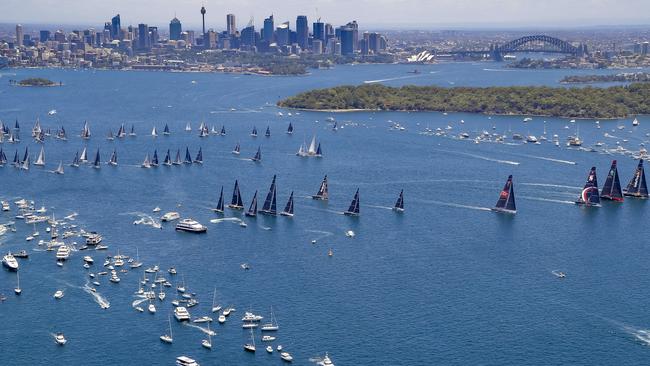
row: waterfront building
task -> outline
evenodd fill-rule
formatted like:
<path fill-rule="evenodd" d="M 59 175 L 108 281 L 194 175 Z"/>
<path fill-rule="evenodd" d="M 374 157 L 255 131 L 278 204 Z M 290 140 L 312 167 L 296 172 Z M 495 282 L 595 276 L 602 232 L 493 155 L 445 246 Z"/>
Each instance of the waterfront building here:
<path fill-rule="evenodd" d="M 137 35 L 138 43 L 137 41 L 138 49 L 143 50 L 147 50 L 151 48 L 151 42 L 149 34 L 149 28 L 147 24 L 142 23 L 138 25 L 138 31 Z"/>
<path fill-rule="evenodd" d="M 111 21 L 110 35 L 112 40 L 121 40 L 121 26 L 120 15 L 118 14 L 112 18 Z"/>

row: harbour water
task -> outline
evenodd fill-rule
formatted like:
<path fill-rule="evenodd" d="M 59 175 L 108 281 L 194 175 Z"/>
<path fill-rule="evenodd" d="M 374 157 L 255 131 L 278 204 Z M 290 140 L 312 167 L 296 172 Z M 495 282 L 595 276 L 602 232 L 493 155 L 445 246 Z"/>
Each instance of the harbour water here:
<path fill-rule="evenodd" d="M 10 166 L 0 168 L 0 199 L 30 198 L 60 218 L 77 212 L 76 225 L 103 233 L 109 251 L 74 252 L 63 267 L 56 266 L 54 255 L 24 240 L 34 229 L 17 220 L 17 232 L 0 236 L 0 253 L 27 249 L 32 256 L 20 262 L 21 297 L 13 296 L 16 273 L 0 270 L 0 290 L 8 299 L 0 304 L 0 346 L 5 364 L 170 364 L 183 353 L 206 365 L 273 365 L 282 363 L 278 355 L 264 352 L 256 330 L 257 354 L 242 351 L 251 334 L 241 328 L 240 319 L 248 308 L 267 317 L 272 306 L 281 327 L 274 345 L 280 344 L 293 355 L 295 364 L 308 365 L 328 352 L 336 365 L 524 365 L 529 364 L 638 365 L 647 363 L 650 341 L 650 323 L 646 309 L 650 207 L 646 201 L 625 198 L 625 203 L 604 202 L 600 209 L 574 206 L 590 167 L 596 165 L 602 185 L 612 159 L 617 159 L 623 186 L 630 179 L 638 161 L 622 154 L 567 149 L 564 138 L 578 131 L 586 147 L 601 141 L 613 150 L 618 144 L 636 153 L 650 131 L 650 117 L 639 116 L 640 126 L 632 128 L 631 119 L 596 122 L 537 117 L 525 124 L 519 116 L 489 116 L 458 113 L 365 112 L 338 114 L 281 110 L 275 107 L 277 99 L 317 87 L 377 82 L 393 85 L 555 85 L 564 75 L 595 71 L 539 70 L 505 70 L 493 63 L 453 63 L 418 67 L 420 74 L 408 74 L 412 67 L 400 65 L 356 65 L 316 71 L 305 77 L 262 77 L 246 75 L 25 69 L 3 70 L 0 79 L 0 119 L 7 123 L 20 122 L 22 143 L 1 145 L 8 157 L 28 146 L 34 158 L 41 146 L 28 137 L 37 116 L 45 128 L 65 127 L 69 141 L 45 140 L 46 167 L 21 171 Z M 136 312 L 132 306 L 143 268 L 157 264 L 164 270 L 174 265 L 201 303 L 189 310 L 195 317 L 209 314 L 215 286 L 218 302 L 238 308 L 223 326 L 215 322 L 212 352 L 201 348 L 202 330 L 172 321 L 174 344 L 162 344 L 157 337 L 167 332 L 173 288 L 154 315 Z M 238 178 L 246 206 L 256 189 L 263 199 L 274 174 L 278 179 L 278 207 L 295 191 L 295 218 L 257 216 L 254 220 L 227 209 L 225 216 L 246 220 L 248 227 L 240 227 L 237 220 L 210 221 L 222 185 L 227 201 Z M 146 265 L 123 275 L 119 285 L 102 279 L 96 293 L 111 306 L 101 310 L 96 298 L 82 289 L 89 279 L 81 257 L 92 254 L 97 272 L 106 254 L 137 254 Z M 145 215 L 156 217 L 173 209 L 208 226 L 205 236 L 175 232 L 169 223 L 160 229 L 132 223 Z M 548 137 L 558 133 L 561 144 L 493 143 L 454 138 L 463 131 L 474 137 L 482 131 L 542 135 L 545 120 Z M 193 156 L 202 147 L 204 163 L 142 170 L 140 164 L 147 153 L 183 150 L 188 146 Z M 513 173 L 518 210 L 516 217 L 490 212 L 508 175 Z M 99 147 L 104 163 L 115 149 L 120 165 L 71 168 L 67 166 L 85 145 L 92 156 Z M 65 84 L 55 88 L 21 88 L 8 85 L 8 79 L 42 76 Z M 313 136 L 323 145 L 323 159 L 296 157 L 295 151 Z M 226 129 L 228 135 L 199 138 L 197 128 L 201 121 Z M 134 125 L 138 136 L 107 141 L 109 128 L 115 133 L 120 124 Z M 353 218 L 342 215 L 358 187 L 361 195 L 361 217 Z M 326 173 L 330 180 L 330 202 L 310 200 Z M 389 210 L 403 188 L 406 211 L 400 215 Z M 86 119 L 93 135 L 88 141 L 77 137 Z M 425 128 L 444 130 L 451 126 L 447 137 L 422 134 Z M 51 334 L 64 331 L 68 344 L 57 347 Z M 154 124 L 160 133 L 167 123 L 172 135 L 149 136 Z M 0 224 L 14 221 L 15 207 L 10 213 L 0 213 Z M 61 159 L 65 165 L 65 175 L 51 174 Z M 262 162 L 247 161 L 261 145 Z M 57 289 L 65 289 L 65 297 L 57 302 L 52 296 Z M 241 156 L 230 154 L 237 141 L 241 143 Z M 326 118 L 334 117 L 340 129 L 333 131 Z M 290 121 L 296 129 L 292 136 L 284 133 Z M 255 125 L 260 133 L 256 139 L 248 135 Z M 567 278 L 558 279 L 553 270 L 565 271 Z M 346 230 L 353 230 L 357 236 L 348 239 Z M 268 125 L 272 137 L 263 137 Z M 183 131 L 189 121 L 194 130 Z M 397 122 L 406 129 L 391 128 Z"/>

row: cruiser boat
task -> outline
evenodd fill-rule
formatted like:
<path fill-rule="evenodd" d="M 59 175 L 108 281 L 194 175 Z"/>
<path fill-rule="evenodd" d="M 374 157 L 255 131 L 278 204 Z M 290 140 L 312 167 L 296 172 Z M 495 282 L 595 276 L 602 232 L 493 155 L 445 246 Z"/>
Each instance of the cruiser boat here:
<path fill-rule="evenodd" d="M 179 366 L 199 366 L 199 364 L 193 359 L 186 356 L 180 356 L 176 358 L 176 365 Z"/>
<path fill-rule="evenodd" d="M 262 316 L 254 314 L 251 312 L 245 312 L 245 314 L 243 318 L 242 317 L 242 321 L 247 322 L 247 321 L 254 322 L 258 322 L 262 320 L 263 318 Z"/>
<path fill-rule="evenodd" d="M 15 258 L 11 253 L 7 253 L 3 258 L 2 260 L 2 264 L 7 268 L 12 271 L 17 271 L 19 267 L 19 265 L 16 259 Z"/>
<path fill-rule="evenodd" d="M 61 245 L 58 249 L 56 255 L 57 262 L 58 261 L 63 261 L 68 259 L 70 255 L 70 251 L 71 252 L 69 247 L 65 245 Z"/>
<path fill-rule="evenodd" d="M 265 336 L 262 336 L 261 340 L 264 342 L 270 342 L 275 341 L 276 338 L 272 336 L 267 335 L 263 335 Z"/>
<path fill-rule="evenodd" d="M 161 219 L 163 222 L 167 222 L 177 220 L 180 218 L 180 214 L 177 212 L 166 212 L 161 218 Z"/>
<path fill-rule="evenodd" d="M 182 231 L 198 233 L 204 233 L 207 231 L 207 227 L 192 219 L 184 219 L 180 221 L 176 225 L 175 229 L 178 231 Z"/>
<path fill-rule="evenodd" d="M 328 353 L 326 353 L 326 354 L 322 361 L 318 362 L 317 365 L 320 366 L 334 366 L 333 362 L 331 360 L 328 355 Z"/>
<path fill-rule="evenodd" d="M 283 361 L 291 363 L 293 360 L 293 358 L 290 353 L 286 352 L 281 352 L 280 356 Z"/>
<path fill-rule="evenodd" d="M 56 299 L 60 299 L 64 296 L 64 292 L 62 290 L 58 290 L 54 293 L 53 297 Z"/>
<path fill-rule="evenodd" d="M 93 264 L 94 262 L 93 258 L 90 256 L 84 256 L 83 260 L 85 260 L 83 261 L 89 264 Z"/>
<path fill-rule="evenodd" d="M 102 236 L 96 233 L 90 233 L 86 238 L 86 244 L 89 245 L 98 245 L 103 240 Z"/>
<path fill-rule="evenodd" d="M 66 338 L 65 338 L 63 333 L 60 332 L 55 335 L 55 341 L 57 344 L 62 346 L 66 344 L 67 342 Z"/>
<path fill-rule="evenodd" d="M 181 306 L 177 307 L 176 307 L 174 311 L 174 315 L 177 321 L 181 322 L 186 321 L 190 321 L 190 315 L 186 308 Z"/>
<path fill-rule="evenodd" d="M 273 350 L 272 345 L 271 347 L 270 345 L 266 347 L 266 351 L 269 353 L 273 353 Z"/>
<path fill-rule="evenodd" d="M 202 317 L 197 318 L 192 321 L 194 323 L 208 323 L 213 321 L 212 317 L 204 316 Z"/>

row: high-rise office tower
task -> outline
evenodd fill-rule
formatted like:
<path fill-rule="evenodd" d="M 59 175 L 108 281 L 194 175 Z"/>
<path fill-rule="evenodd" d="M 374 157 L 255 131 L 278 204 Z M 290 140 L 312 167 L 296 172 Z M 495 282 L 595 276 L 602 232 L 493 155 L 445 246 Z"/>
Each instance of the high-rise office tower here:
<path fill-rule="evenodd" d="M 181 38 L 182 29 L 182 25 L 180 21 L 175 17 L 170 21 L 169 28 L 169 35 L 170 33 L 169 39 L 172 40 L 180 40 Z"/>
<path fill-rule="evenodd" d="M 51 37 L 51 32 L 48 30 L 41 30 L 39 40 L 43 43 L 48 41 Z"/>
<path fill-rule="evenodd" d="M 236 19 L 234 14 L 227 14 L 227 20 L 226 18 L 227 24 L 227 33 L 230 35 L 232 35 L 236 33 Z"/>
<path fill-rule="evenodd" d="M 19 46 L 23 46 L 23 42 L 24 38 L 23 28 L 21 24 L 17 24 L 16 27 L 16 46 L 21 47 Z"/>
<path fill-rule="evenodd" d="M 150 47 L 150 43 L 149 28 L 146 24 L 142 24 L 142 23 L 138 25 L 138 49 L 145 50 L 149 49 Z"/>
<path fill-rule="evenodd" d="M 318 19 L 317 21 L 313 23 L 313 28 L 312 30 L 313 34 L 313 38 L 321 41 L 324 42 L 326 38 L 325 31 L 325 24 Z"/>
<path fill-rule="evenodd" d="M 307 17 L 303 15 L 298 15 L 296 22 L 296 43 L 304 50 L 308 49 L 309 33 L 308 22 Z"/>
<path fill-rule="evenodd" d="M 288 21 L 279 25 L 276 29 L 276 42 L 278 46 L 282 46 L 287 45 L 290 43 L 290 32 L 289 23 Z"/>
<path fill-rule="evenodd" d="M 271 16 L 265 19 L 264 22 L 263 32 L 262 36 L 263 40 L 272 43 L 274 38 L 274 19 L 272 14 Z"/>
<path fill-rule="evenodd" d="M 153 47 L 153 45 L 157 44 L 159 40 L 158 27 L 153 26 L 148 28 L 149 30 L 150 41 L 149 46 L 152 47 Z"/>
<path fill-rule="evenodd" d="M 255 28 L 252 24 L 241 30 L 240 37 L 242 47 L 243 46 L 254 46 L 255 44 Z"/>
<path fill-rule="evenodd" d="M 355 44 L 354 34 L 355 30 L 353 28 L 345 26 L 340 28 L 336 30 L 340 33 L 341 54 L 344 55 L 353 55 L 356 49 Z"/>
<path fill-rule="evenodd" d="M 111 31 L 110 35 L 113 40 L 120 40 L 121 38 L 120 36 L 121 30 L 120 15 L 118 14 L 112 18 L 111 21 Z"/>

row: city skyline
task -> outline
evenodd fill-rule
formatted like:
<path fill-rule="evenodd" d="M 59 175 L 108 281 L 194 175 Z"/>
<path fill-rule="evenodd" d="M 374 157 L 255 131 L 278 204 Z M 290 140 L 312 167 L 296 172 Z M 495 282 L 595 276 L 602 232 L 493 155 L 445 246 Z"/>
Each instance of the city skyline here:
<path fill-rule="evenodd" d="M 558 0 L 550 0 L 543 3 L 527 0 L 454 1 L 446 0 L 434 2 L 419 0 L 385 0 L 373 1 L 365 0 L 349 3 L 338 0 L 319 1 L 307 7 L 304 2 L 291 0 L 275 4 L 254 0 L 245 0 L 229 3 L 221 1 L 181 0 L 159 0 L 153 8 L 150 2 L 117 0 L 111 2 L 95 1 L 61 0 L 56 2 L 46 0 L 6 0 L 0 19 L 0 23 L 83 25 L 103 24 L 108 14 L 121 13 L 123 24 L 137 24 L 143 22 L 159 26 L 168 24 L 175 16 L 189 27 L 197 29 L 201 26 L 201 15 L 198 10 L 203 6 L 207 9 L 206 28 L 227 29 L 226 14 L 234 14 L 237 18 L 239 30 L 252 18 L 257 27 L 262 27 L 263 19 L 272 13 L 278 22 L 290 21 L 293 28 L 297 15 L 306 15 L 310 22 L 320 18 L 332 24 L 344 24 L 353 19 L 371 28 L 434 29 L 444 27 L 475 27 L 500 28 L 553 27 L 564 28 L 606 25 L 641 25 L 650 21 L 650 7 L 650 3 L 638 0 L 582 0 L 568 3 Z"/>

